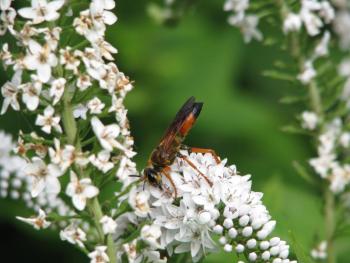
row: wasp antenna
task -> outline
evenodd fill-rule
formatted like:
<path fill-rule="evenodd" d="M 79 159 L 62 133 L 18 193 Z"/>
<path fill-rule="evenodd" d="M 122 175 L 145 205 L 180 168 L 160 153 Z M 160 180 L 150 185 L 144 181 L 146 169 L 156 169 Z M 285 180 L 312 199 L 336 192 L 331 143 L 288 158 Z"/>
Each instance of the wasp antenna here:
<path fill-rule="evenodd" d="M 129 177 L 141 177 L 141 175 L 129 175 Z"/>

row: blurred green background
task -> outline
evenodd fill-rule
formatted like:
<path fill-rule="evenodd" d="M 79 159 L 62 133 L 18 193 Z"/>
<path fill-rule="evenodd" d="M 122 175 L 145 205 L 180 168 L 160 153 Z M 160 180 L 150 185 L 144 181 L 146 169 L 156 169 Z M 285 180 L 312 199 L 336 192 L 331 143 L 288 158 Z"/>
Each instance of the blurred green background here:
<path fill-rule="evenodd" d="M 241 174 L 252 174 L 253 190 L 264 192 L 264 201 L 272 215 L 278 222 L 275 234 L 288 240 L 288 230 L 292 230 L 298 241 L 307 251 L 314 243 L 315 233 L 322 236 L 322 205 L 320 197 L 297 176 L 291 165 L 292 160 L 305 160 L 312 156 L 311 143 L 304 138 L 282 132 L 280 127 L 293 121 L 294 114 L 304 109 L 296 107 L 292 108 L 278 103 L 279 98 L 291 92 L 295 87 L 263 77 L 261 71 L 271 68 L 275 59 L 286 59 L 276 48 L 263 46 L 259 43 L 244 44 L 238 31 L 226 24 L 226 15 L 222 10 L 223 1 L 212 3 L 199 2 L 197 6 L 187 13 L 176 27 L 166 27 L 156 24 L 146 13 L 148 1 L 135 1 L 119 0 L 115 11 L 119 19 L 118 23 L 109 30 L 106 38 L 120 50 L 116 60 L 118 66 L 135 81 L 135 90 L 129 94 L 126 103 L 138 154 L 136 158 L 139 169 L 143 167 L 151 150 L 156 144 L 179 107 L 191 94 L 204 103 L 204 107 L 196 125 L 186 140 L 188 145 L 215 149 L 222 158 L 227 157 L 230 163 L 236 164 Z M 12 262 L 19 262 L 25 258 L 36 259 L 36 262 L 45 262 L 50 258 L 50 262 L 87 262 L 86 257 L 67 243 L 61 242 L 57 234 L 49 231 L 37 232 L 30 227 L 14 220 L 14 216 L 24 212 L 23 204 L 9 200 L 0 200 L 0 214 L 2 249 L 9 252 L 13 258 Z M 0 117 L 0 128 L 15 134 L 24 124 L 23 117 L 18 113 L 11 111 L 6 115 Z M 207 258 L 204 262 L 234 262 L 234 258 L 221 253 Z M 339 242 L 339 262 L 346 262 L 346 240 Z M 1 83 L 7 80 L 2 76 Z"/>

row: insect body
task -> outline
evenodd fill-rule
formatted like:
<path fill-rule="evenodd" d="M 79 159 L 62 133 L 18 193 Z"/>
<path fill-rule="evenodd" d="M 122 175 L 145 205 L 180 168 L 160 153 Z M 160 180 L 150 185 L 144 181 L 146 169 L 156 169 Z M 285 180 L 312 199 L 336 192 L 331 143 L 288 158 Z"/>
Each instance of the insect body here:
<path fill-rule="evenodd" d="M 176 157 L 179 157 L 183 159 L 202 176 L 203 176 L 210 185 L 211 183 L 207 177 L 197 169 L 195 165 L 186 157 L 180 154 L 180 149 L 186 149 L 195 152 L 202 152 L 200 153 L 210 152 L 214 157 L 217 162 L 220 162 L 214 151 L 209 149 L 195 148 L 191 148 L 187 147 L 182 144 L 187 134 L 194 124 L 202 109 L 203 103 L 199 102 L 195 102 L 195 98 L 191 96 L 184 104 L 178 112 L 162 138 L 159 144 L 152 152 L 147 166 L 143 172 L 143 179 L 153 186 L 158 187 L 162 190 L 162 176 L 167 177 L 174 189 L 175 197 L 177 196 L 177 190 L 169 172 L 170 168 Z"/>

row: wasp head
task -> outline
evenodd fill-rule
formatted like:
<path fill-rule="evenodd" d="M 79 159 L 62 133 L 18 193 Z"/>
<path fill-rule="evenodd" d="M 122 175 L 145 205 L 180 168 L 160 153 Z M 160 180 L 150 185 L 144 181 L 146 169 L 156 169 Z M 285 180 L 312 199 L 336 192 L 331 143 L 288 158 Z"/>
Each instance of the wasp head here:
<path fill-rule="evenodd" d="M 144 176 L 144 180 L 146 181 L 153 186 L 162 189 L 162 182 L 161 177 L 159 173 L 156 169 L 148 167 L 149 168 L 145 168 L 143 172 Z"/>

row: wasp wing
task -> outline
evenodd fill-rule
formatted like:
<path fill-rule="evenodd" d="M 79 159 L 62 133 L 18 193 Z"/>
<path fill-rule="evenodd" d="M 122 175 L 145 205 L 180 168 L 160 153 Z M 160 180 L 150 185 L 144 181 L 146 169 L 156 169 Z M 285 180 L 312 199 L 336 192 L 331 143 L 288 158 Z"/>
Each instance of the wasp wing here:
<path fill-rule="evenodd" d="M 197 103 L 195 102 L 195 98 L 192 96 L 186 101 L 177 113 L 174 119 L 167 129 L 160 142 L 159 147 L 163 148 L 163 150 L 167 151 L 168 149 L 169 151 L 173 144 L 174 140 L 189 115 L 194 112 L 197 117 L 199 113 L 202 106 L 202 103 Z"/>

